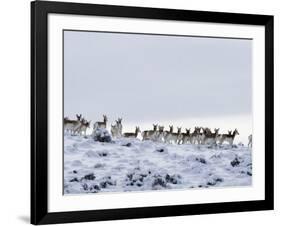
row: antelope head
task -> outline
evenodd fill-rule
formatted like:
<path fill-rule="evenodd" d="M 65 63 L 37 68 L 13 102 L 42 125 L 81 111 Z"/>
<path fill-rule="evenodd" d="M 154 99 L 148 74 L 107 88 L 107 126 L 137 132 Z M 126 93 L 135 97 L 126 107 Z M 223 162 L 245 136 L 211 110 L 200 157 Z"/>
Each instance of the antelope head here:
<path fill-rule="evenodd" d="M 159 131 L 159 132 L 163 132 L 164 130 L 164 126 L 160 126 L 158 127 Z"/>
<path fill-rule="evenodd" d="M 177 127 L 178 133 L 179 135 L 181 132 L 181 127 Z"/>
<path fill-rule="evenodd" d="M 103 115 L 104 122 L 107 122 L 108 120 L 108 119 L 106 115 Z"/>
<path fill-rule="evenodd" d="M 210 128 L 206 127 L 205 127 L 204 131 L 209 134 L 211 134 L 212 133 Z"/>
<path fill-rule="evenodd" d="M 158 125 L 157 124 L 153 124 L 153 131 L 157 131 L 157 127 Z"/>
<path fill-rule="evenodd" d="M 218 128 L 216 129 L 215 127 L 214 131 L 216 135 L 218 134 L 220 129 Z"/>
<path fill-rule="evenodd" d="M 201 128 L 199 127 L 195 127 L 194 130 L 195 135 L 197 132 L 197 134 L 200 133 Z"/>
<path fill-rule="evenodd" d="M 83 118 L 82 120 L 82 124 L 88 128 L 90 128 L 90 122 L 92 121 L 88 121 Z"/>
<path fill-rule="evenodd" d="M 170 131 L 172 134 L 173 130 L 173 125 L 171 126 L 169 125 Z"/>
<path fill-rule="evenodd" d="M 80 120 L 81 122 L 82 114 L 78 115 L 79 114 L 76 114 L 77 119 L 79 122 Z"/>
<path fill-rule="evenodd" d="M 233 135 L 239 135 L 239 133 L 237 129 L 235 129 L 233 133 Z"/>

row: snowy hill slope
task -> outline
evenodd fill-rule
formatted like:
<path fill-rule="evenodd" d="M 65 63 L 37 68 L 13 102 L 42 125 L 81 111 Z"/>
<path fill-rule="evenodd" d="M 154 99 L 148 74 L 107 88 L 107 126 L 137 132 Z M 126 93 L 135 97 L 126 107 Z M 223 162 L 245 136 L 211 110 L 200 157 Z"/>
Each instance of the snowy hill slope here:
<path fill-rule="evenodd" d="M 237 146 L 230 148 L 226 145 L 222 146 L 213 147 L 202 145 L 177 145 L 160 143 L 149 141 L 141 141 L 138 139 L 129 139 L 123 138 L 116 140 L 112 143 L 103 143 L 94 141 L 90 136 L 88 137 L 64 135 L 64 193 L 69 194 L 107 192 L 139 191 L 165 189 L 177 189 L 200 188 L 230 186 L 250 186 L 252 179 L 252 158 L 251 151 L 247 147 Z"/>

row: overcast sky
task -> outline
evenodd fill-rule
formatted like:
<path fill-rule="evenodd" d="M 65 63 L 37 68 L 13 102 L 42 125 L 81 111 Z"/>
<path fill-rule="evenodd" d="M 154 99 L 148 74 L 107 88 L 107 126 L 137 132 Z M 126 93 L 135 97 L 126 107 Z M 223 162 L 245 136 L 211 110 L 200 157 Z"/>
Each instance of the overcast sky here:
<path fill-rule="evenodd" d="M 230 117 L 247 116 L 251 117 L 252 111 L 252 68 L 252 40 L 188 37 L 149 35 L 90 32 L 65 31 L 64 36 L 64 107 L 65 115 L 73 118 L 76 113 L 81 113 L 94 121 L 102 119 L 102 114 L 107 114 L 112 121 L 121 115 L 125 122 L 166 121 L 191 118 Z"/>

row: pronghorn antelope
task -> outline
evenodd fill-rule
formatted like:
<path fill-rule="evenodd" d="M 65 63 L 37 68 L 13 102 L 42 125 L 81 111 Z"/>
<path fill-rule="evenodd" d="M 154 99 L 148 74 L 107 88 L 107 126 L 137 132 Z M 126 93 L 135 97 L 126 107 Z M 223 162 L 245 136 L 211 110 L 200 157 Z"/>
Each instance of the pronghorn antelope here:
<path fill-rule="evenodd" d="M 164 134 L 165 134 L 164 130 L 164 126 L 158 126 L 157 139 L 159 142 L 163 142 L 164 140 Z"/>
<path fill-rule="evenodd" d="M 229 143 L 229 145 L 231 145 L 232 147 L 234 139 L 236 135 L 239 135 L 239 133 L 237 129 L 235 129 L 232 134 L 222 134 L 220 137 L 220 144 L 221 144 L 225 141 Z"/>
<path fill-rule="evenodd" d="M 177 133 L 171 132 L 170 131 L 168 138 L 167 136 L 167 141 L 165 142 L 170 143 L 178 144 L 179 140 L 180 139 L 182 138 L 181 131 L 181 127 L 178 127 Z M 170 129 L 171 130 L 174 130 L 172 129 L 171 128 L 170 126 Z"/>
<path fill-rule="evenodd" d="M 181 127 L 177 127 L 178 131 L 177 144 L 180 144 L 182 142 L 183 134 L 181 132 Z"/>
<path fill-rule="evenodd" d="M 190 142 L 191 144 L 195 144 L 197 140 L 198 145 L 199 143 L 200 145 L 200 136 L 201 136 L 200 132 L 201 128 L 199 127 L 195 127 L 194 130 L 193 134 L 192 132 L 190 138 Z"/>
<path fill-rule="evenodd" d="M 118 127 L 117 123 L 114 125 L 111 124 L 111 133 L 113 138 L 117 137 L 118 135 Z"/>
<path fill-rule="evenodd" d="M 79 127 L 75 129 L 74 133 L 76 133 L 76 132 L 81 135 L 82 135 L 82 133 L 83 131 L 85 136 L 86 134 L 87 127 L 88 128 L 90 128 L 90 125 L 91 121 L 88 121 L 83 118 L 82 118 L 81 122 L 80 120 L 81 123 Z"/>
<path fill-rule="evenodd" d="M 219 144 L 223 136 L 227 135 L 227 134 L 219 134 L 217 137 L 217 141 Z M 233 134 L 232 133 L 232 130 L 228 130 L 228 136 L 229 135 Z"/>
<path fill-rule="evenodd" d="M 212 133 L 210 128 L 206 127 L 204 129 L 202 126 L 199 130 L 199 133 L 197 141 L 198 141 L 198 144 L 204 144 L 205 140 L 205 137 L 207 133 L 211 134 Z M 200 132 L 202 129 L 202 133 Z"/>
<path fill-rule="evenodd" d="M 210 128 L 206 127 L 205 128 L 201 127 L 202 131 L 202 135 L 203 133 L 204 135 L 207 134 L 211 134 L 212 132 Z M 201 133 L 200 132 L 200 134 L 201 134 Z M 204 139 L 204 136 L 203 137 Z"/>
<path fill-rule="evenodd" d="M 189 140 L 190 143 L 190 137 L 191 139 L 190 134 L 190 129 L 186 129 L 186 133 L 182 133 L 182 144 L 186 144 Z"/>
<path fill-rule="evenodd" d="M 95 131 L 100 128 L 105 128 L 106 130 L 107 124 L 108 119 L 106 115 L 103 115 L 103 121 L 98 121 L 94 123 L 93 127 L 93 131 Z"/>
<path fill-rule="evenodd" d="M 251 133 L 248 137 L 248 147 L 251 147 L 252 149 L 252 135 Z"/>
<path fill-rule="evenodd" d="M 142 134 L 143 140 L 156 140 L 157 133 L 157 129 L 158 125 L 157 124 L 153 124 L 153 130 L 151 130 L 143 131 Z"/>
<path fill-rule="evenodd" d="M 118 123 L 118 136 L 120 136 L 121 138 L 122 134 L 123 127 L 122 122 L 122 118 L 118 118 L 117 123 L 118 121 L 117 125 Z"/>
<path fill-rule="evenodd" d="M 122 135 L 122 125 L 121 121 L 122 123 L 122 118 L 118 118 L 118 120 L 116 120 L 116 124 L 115 125 L 111 125 L 111 131 L 112 137 L 121 137 Z"/>
<path fill-rule="evenodd" d="M 77 120 L 71 120 L 67 117 L 64 118 L 64 129 L 66 132 L 70 132 L 71 134 L 75 134 L 75 130 L 81 125 L 81 121 L 82 115 L 80 114 L 81 115 L 76 114 L 76 116 Z"/>
<path fill-rule="evenodd" d="M 219 135 L 218 132 L 219 134 L 219 128 L 216 129 L 215 127 L 214 132 L 213 134 L 211 131 L 212 130 L 204 130 L 204 137 L 203 144 L 216 144 L 217 139 Z"/>
<path fill-rule="evenodd" d="M 171 132 L 168 133 L 170 134 L 166 136 L 166 142 L 169 143 L 179 144 L 180 140 L 181 142 L 182 136 L 181 131 L 181 127 L 178 127 L 178 130 L 175 134 L 173 131 L 173 126 L 171 126 L 170 129 Z"/>
<path fill-rule="evenodd" d="M 127 138 L 135 138 L 139 135 L 137 134 L 141 132 L 139 127 L 137 126 L 135 130 L 135 132 L 131 132 L 125 133 L 122 135 Z"/>
<path fill-rule="evenodd" d="M 169 131 L 165 131 L 164 134 L 164 140 L 166 143 L 170 143 L 172 134 L 173 132 L 173 124 L 171 127 L 169 124 Z"/>
<path fill-rule="evenodd" d="M 207 128 L 199 127 L 198 128 L 198 133 L 197 140 L 198 144 L 203 144 L 204 143 L 205 131 L 210 131 L 211 132 L 209 128 L 205 127 Z M 202 133 L 201 131 L 202 129 Z"/>

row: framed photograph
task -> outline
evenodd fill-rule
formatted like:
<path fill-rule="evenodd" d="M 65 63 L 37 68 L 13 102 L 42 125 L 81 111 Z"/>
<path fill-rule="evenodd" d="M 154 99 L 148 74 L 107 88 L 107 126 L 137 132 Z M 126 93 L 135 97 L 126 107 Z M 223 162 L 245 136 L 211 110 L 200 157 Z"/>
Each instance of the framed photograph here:
<path fill-rule="evenodd" d="M 214 12 L 86 4 L 36 1 L 31 3 L 31 224 L 44 224 L 122 219 L 265 210 L 273 210 L 273 16 Z"/>

